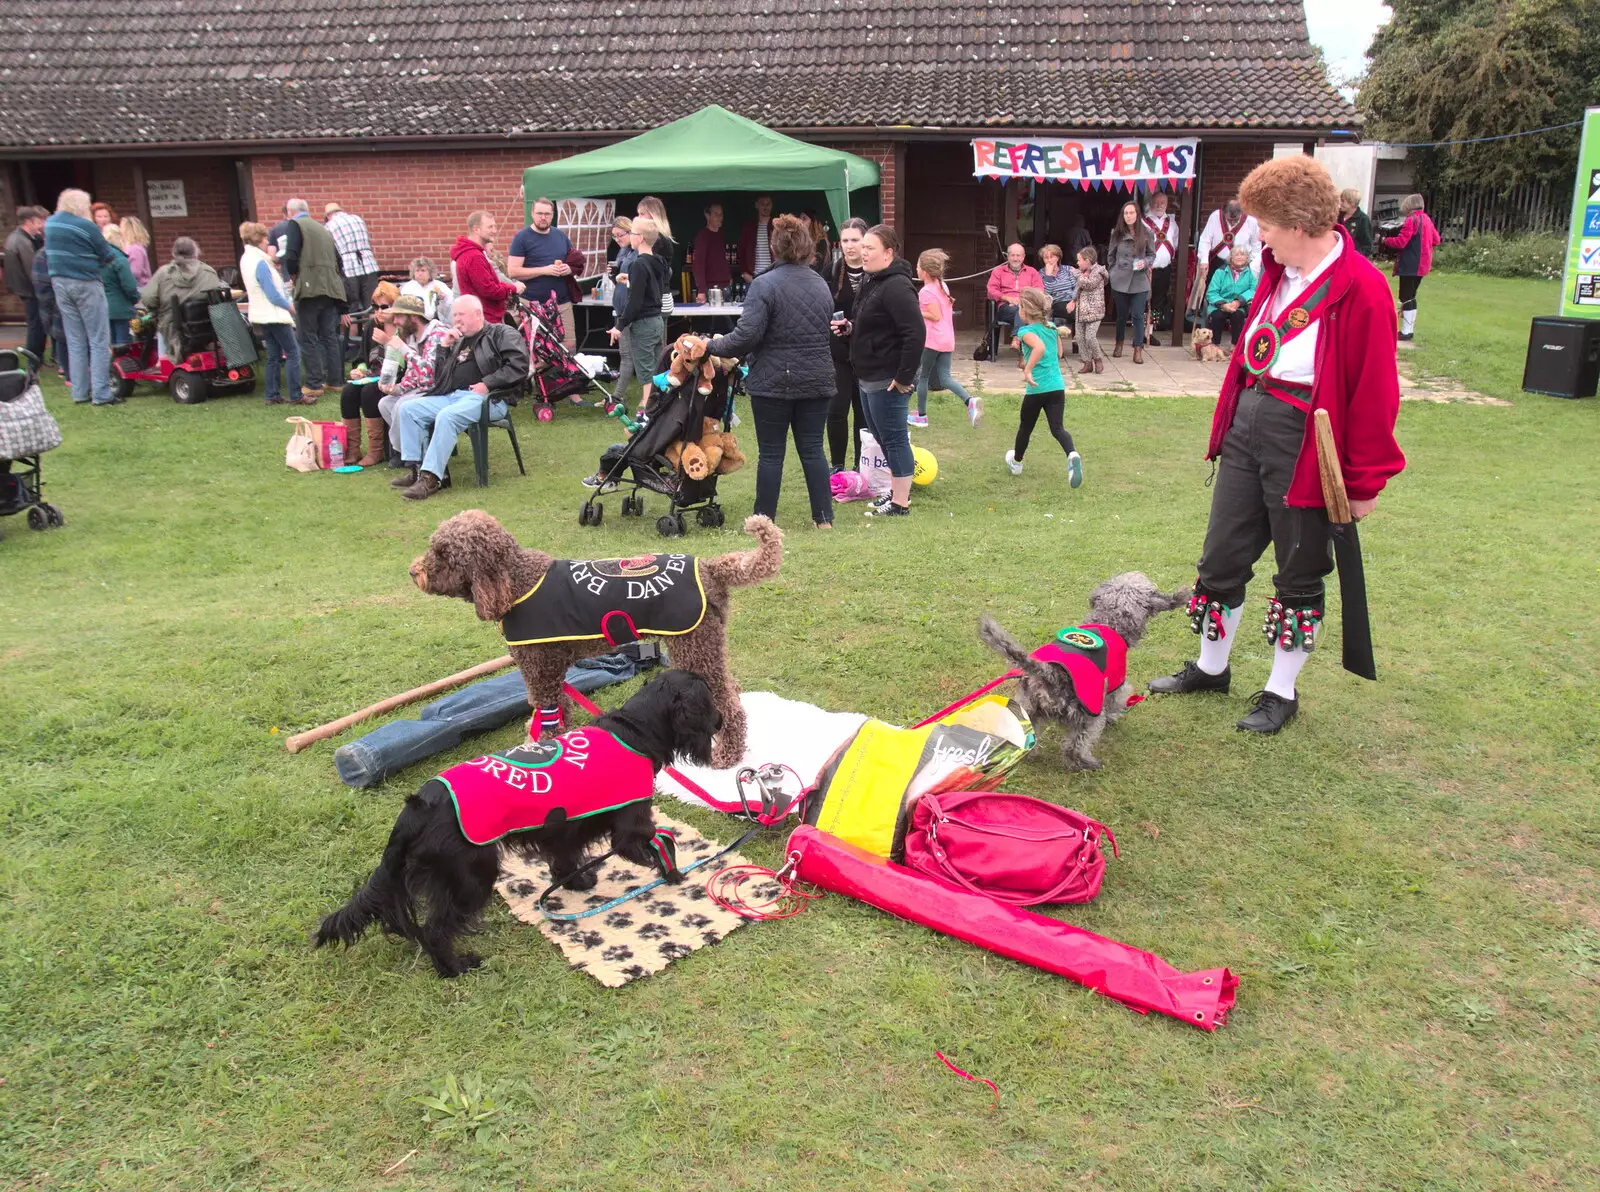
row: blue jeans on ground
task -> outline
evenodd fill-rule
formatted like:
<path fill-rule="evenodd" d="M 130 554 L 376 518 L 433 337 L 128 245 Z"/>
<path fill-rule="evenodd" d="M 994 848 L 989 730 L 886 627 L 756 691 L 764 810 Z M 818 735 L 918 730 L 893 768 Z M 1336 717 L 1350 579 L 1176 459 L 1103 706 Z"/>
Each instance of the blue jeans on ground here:
<path fill-rule="evenodd" d="M 319 389 L 327 385 L 338 386 L 344 381 L 342 342 L 339 331 L 340 306 L 335 299 L 327 297 L 306 297 L 298 303 L 299 336 L 306 388 Z"/>
<path fill-rule="evenodd" d="M 443 480 L 458 437 L 467 427 L 480 419 L 485 398 L 469 389 L 445 395 L 427 397 L 407 402 L 399 407 L 402 459 L 406 462 L 421 461 L 422 469 Z M 493 400 L 490 404 L 490 418 L 494 420 L 506 417 L 507 407 L 503 401 Z"/>
<path fill-rule="evenodd" d="M 44 347 L 48 332 L 41 315 L 38 298 L 23 298 L 27 326 L 25 347 L 42 366 Z"/>
<path fill-rule="evenodd" d="M 295 325 L 286 323 L 264 323 L 256 326 L 264 341 L 265 365 L 265 398 L 288 396 L 292 400 L 299 398 L 301 387 L 301 353 Z M 287 365 L 288 394 L 282 390 L 282 372 L 285 361 Z"/>
<path fill-rule="evenodd" d="M 997 303 L 995 311 L 995 322 L 1015 328 L 1018 322 L 1019 314 L 1019 306 L 1014 303 Z"/>
<path fill-rule="evenodd" d="M 795 400 L 751 395 L 750 402 L 758 444 L 755 514 L 775 519 L 789 435 L 791 430 L 806 482 L 813 521 L 820 524 L 832 524 L 833 512 L 829 465 L 822 449 L 832 401 L 832 396 Z"/>
<path fill-rule="evenodd" d="M 110 384 L 110 326 L 104 287 L 99 279 L 63 278 L 51 279 L 66 336 L 74 402 L 83 403 L 91 400 L 100 406 L 115 401 Z"/>
<path fill-rule="evenodd" d="M 422 708 L 419 720 L 396 720 L 339 747 L 334 754 L 335 768 L 345 785 L 366 788 L 419 761 L 455 747 L 468 737 L 530 716 L 527 692 L 521 673 L 514 671 L 479 681 Z M 643 668 L 628 653 L 614 652 L 579 661 L 568 669 L 564 681 L 585 694 L 635 677 Z"/>
<path fill-rule="evenodd" d="M 1149 291 L 1127 293 L 1113 290 L 1116 313 L 1115 336 L 1117 345 L 1123 344 L 1125 337 L 1125 327 L 1131 316 L 1133 331 L 1133 346 L 1142 348 L 1145 344 L 1145 312 L 1149 297 Z"/>
<path fill-rule="evenodd" d="M 891 476 L 898 478 L 911 477 L 914 472 L 914 463 L 906 420 L 910 395 L 887 388 L 888 382 L 862 382 L 860 386 L 864 410 L 869 428 L 888 460 Z"/>
<path fill-rule="evenodd" d="M 110 343 L 113 347 L 131 343 L 130 319 L 111 319 L 109 323 Z"/>
<path fill-rule="evenodd" d="M 917 384 L 918 414 L 925 416 L 928 390 L 952 392 L 962 400 L 965 406 L 970 406 L 972 397 L 959 382 L 954 379 L 951 372 L 953 351 L 938 351 L 924 348 Z"/>

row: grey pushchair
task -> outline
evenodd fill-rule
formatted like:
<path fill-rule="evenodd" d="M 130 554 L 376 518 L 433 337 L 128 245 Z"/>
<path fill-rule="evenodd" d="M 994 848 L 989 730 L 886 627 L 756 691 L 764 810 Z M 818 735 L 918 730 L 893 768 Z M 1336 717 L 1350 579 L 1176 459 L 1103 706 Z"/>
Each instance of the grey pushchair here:
<path fill-rule="evenodd" d="M 41 456 L 62 443 L 60 428 L 45 406 L 37 375 L 38 360 L 26 349 L 0 349 L 0 517 L 26 513 L 30 530 L 41 531 L 66 524 L 60 509 L 43 500 Z"/>

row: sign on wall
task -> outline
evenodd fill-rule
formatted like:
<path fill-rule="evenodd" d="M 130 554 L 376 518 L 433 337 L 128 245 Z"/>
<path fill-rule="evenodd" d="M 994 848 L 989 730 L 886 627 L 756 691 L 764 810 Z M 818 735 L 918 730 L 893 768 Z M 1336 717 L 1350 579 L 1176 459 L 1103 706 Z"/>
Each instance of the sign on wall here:
<path fill-rule="evenodd" d="M 1567 317 L 1600 318 L 1600 108 L 1588 108 L 1585 115 L 1577 165 L 1567 258 L 1564 273 L 1560 314 Z"/>
<path fill-rule="evenodd" d="M 973 139 L 974 176 L 1064 182 L 1085 189 L 1097 186 L 1101 188 L 1147 189 L 1158 183 L 1183 188 L 1194 179 L 1198 140 L 1193 138 L 1011 139 Z"/>
<path fill-rule="evenodd" d="M 147 180 L 146 184 L 150 215 L 153 218 L 171 218 L 186 217 L 188 213 L 184 183 L 182 180 Z"/>

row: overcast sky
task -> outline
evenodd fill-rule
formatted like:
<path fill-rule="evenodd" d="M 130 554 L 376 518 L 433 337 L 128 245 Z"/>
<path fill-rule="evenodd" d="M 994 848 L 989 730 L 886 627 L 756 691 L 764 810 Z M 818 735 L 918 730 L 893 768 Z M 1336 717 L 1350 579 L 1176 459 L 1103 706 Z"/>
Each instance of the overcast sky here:
<path fill-rule="evenodd" d="M 1375 31 L 1390 18 L 1390 9 L 1380 0 L 1304 0 L 1310 40 L 1322 49 L 1337 84 L 1343 84 L 1362 73 L 1365 53 Z"/>

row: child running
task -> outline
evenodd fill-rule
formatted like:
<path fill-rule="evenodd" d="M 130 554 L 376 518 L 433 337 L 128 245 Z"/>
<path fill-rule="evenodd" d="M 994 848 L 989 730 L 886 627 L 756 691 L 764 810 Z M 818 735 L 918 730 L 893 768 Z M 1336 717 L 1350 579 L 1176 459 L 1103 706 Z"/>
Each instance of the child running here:
<path fill-rule="evenodd" d="M 923 284 L 917 299 L 926 325 L 926 341 L 917 382 L 918 400 L 916 414 L 908 414 L 907 423 L 915 427 L 927 427 L 927 395 L 930 388 L 955 393 L 966 406 L 970 422 L 975 428 L 982 416 L 982 398 L 971 396 L 951 374 L 951 363 L 955 346 L 952 298 L 943 280 L 949 258 L 944 250 L 930 249 L 920 254 L 917 264 L 918 274 Z"/>
<path fill-rule="evenodd" d="M 1006 453 L 1005 462 L 1013 475 L 1020 475 L 1023 469 L 1023 457 L 1041 411 L 1045 414 L 1051 434 L 1067 454 L 1069 486 L 1075 489 L 1081 485 L 1083 478 L 1082 462 L 1070 434 L 1063 426 L 1065 394 L 1058 353 L 1058 331 L 1050 319 L 1052 303 L 1048 294 L 1040 288 L 1024 288 L 1019 295 L 1019 325 L 1016 330 L 1017 343 L 1023 354 L 1022 364 L 1026 386 L 1014 448 Z"/>

